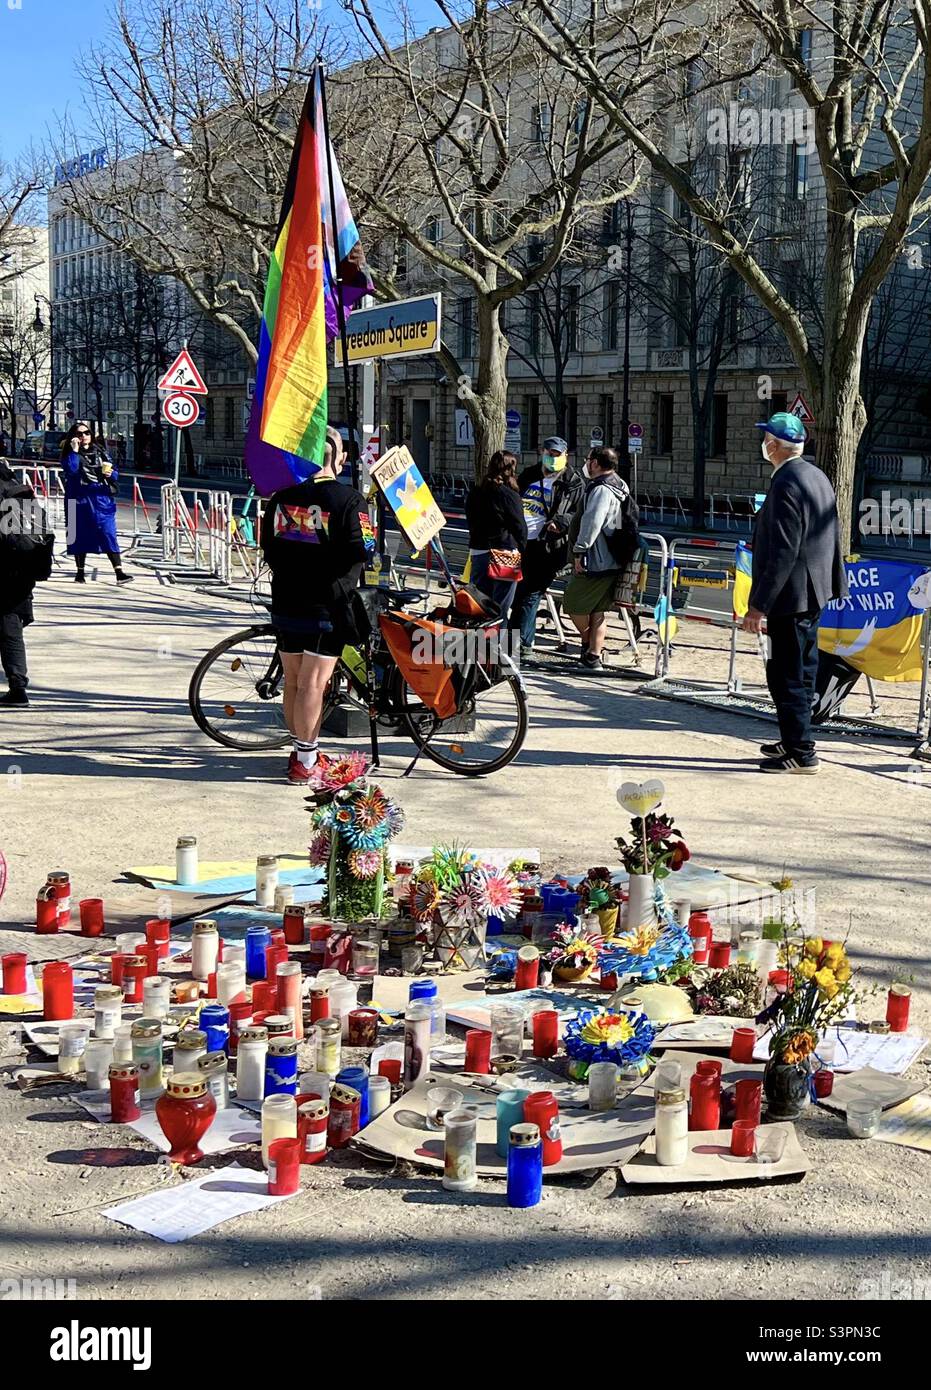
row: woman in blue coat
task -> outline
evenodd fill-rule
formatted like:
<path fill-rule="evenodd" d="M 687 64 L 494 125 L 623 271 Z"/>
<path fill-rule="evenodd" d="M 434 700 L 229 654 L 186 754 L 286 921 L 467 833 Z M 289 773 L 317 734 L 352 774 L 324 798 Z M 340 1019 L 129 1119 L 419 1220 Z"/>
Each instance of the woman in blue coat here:
<path fill-rule="evenodd" d="M 78 420 L 70 429 L 62 445 L 61 465 L 64 481 L 68 530 L 67 552 L 74 556 L 76 567 L 75 582 L 86 583 L 85 565 L 87 554 L 107 554 L 119 585 L 131 581 L 132 577 L 123 571 L 116 528 L 116 499 L 118 474 L 101 445 L 94 443 L 90 423 Z"/>

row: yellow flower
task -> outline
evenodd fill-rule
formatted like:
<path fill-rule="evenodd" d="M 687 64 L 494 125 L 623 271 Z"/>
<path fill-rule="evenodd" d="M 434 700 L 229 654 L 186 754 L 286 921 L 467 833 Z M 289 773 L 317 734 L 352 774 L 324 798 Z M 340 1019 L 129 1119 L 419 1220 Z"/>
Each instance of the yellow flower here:
<path fill-rule="evenodd" d="M 810 980 L 815 974 L 817 970 L 817 965 L 814 960 L 804 959 L 799 964 L 797 968 L 798 974 L 805 980 Z"/>
<path fill-rule="evenodd" d="M 849 961 L 845 957 L 834 969 L 835 977 L 839 984 L 843 985 L 849 981 L 851 977 L 852 971 Z"/>
<path fill-rule="evenodd" d="M 838 991 L 839 987 L 833 972 L 829 968 L 825 967 L 817 971 L 814 977 L 820 991 L 826 995 L 829 999 L 834 997 Z"/>
<path fill-rule="evenodd" d="M 632 954 L 639 956 L 646 956 L 655 944 L 659 936 L 659 928 L 642 926 L 633 933 L 625 934 L 619 938 L 620 945 Z"/>
<path fill-rule="evenodd" d="M 791 1065 L 804 1060 L 810 1055 L 814 1048 L 814 1042 L 809 1032 L 799 1032 L 788 1040 L 782 1053 L 783 1060 Z"/>
<path fill-rule="evenodd" d="M 626 1041 L 636 1032 L 628 1014 L 602 1014 L 588 1021 L 580 1031 L 581 1039 L 594 1044 L 604 1043 L 611 1048 Z"/>
<path fill-rule="evenodd" d="M 845 954 L 843 944 L 834 942 L 830 944 L 826 949 L 824 955 L 824 963 L 834 971 L 845 960 Z"/>
<path fill-rule="evenodd" d="M 807 940 L 805 944 L 805 954 L 816 959 L 822 954 L 823 948 L 823 940 L 819 937 L 814 937 Z"/>

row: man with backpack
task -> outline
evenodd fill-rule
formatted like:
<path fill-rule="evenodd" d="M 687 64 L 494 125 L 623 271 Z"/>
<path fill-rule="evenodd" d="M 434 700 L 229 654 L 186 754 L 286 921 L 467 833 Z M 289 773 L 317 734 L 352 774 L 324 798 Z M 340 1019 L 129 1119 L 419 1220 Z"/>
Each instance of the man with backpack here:
<path fill-rule="evenodd" d="M 29 706 L 27 660 L 23 631 L 33 620 L 32 594 L 36 582 L 50 576 L 53 538 L 45 532 L 44 517 L 29 486 L 19 482 L 7 464 L 0 460 L 0 661 L 9 686 L 8 692 L 0 698 L 0 709 L 21 709 Z"/>
<path fill-rule="evenodd" d="M 587 464 L 588 483 L 585 488 L 584 502 L 573 519 L 568 536 L 575 570 L 565 589 L 563 608 L 579 631 L 582 640 L 581 665 L 586 671 L 601 671 L 604 665 L 602 655 L 606 632 L 606 615 L 614 598 L 619 576 L 633 557 L 639 544 L 637 525 L 638 509 L 627 485 L 617 473 L 618 455 L 614 449 L 603 447 L 592 451 Z"/>
<path fill-rule="evenodd" d="M 520 634 L 521 661 L 532 659 L 538 608 L 542 597 L 558 573 L 568 562 L 568 534 L 572 517 L 582 497 L 584 480 L 579 470 L 568 467 L 567 441 L 557 435 L 544 439 L 539 463 L 524 470 L 518 475 L 517 488 L 521 495 L 528 539 L 522 557 L 522 578 L 518 584 L 511 610 L 510 629 Z"/>

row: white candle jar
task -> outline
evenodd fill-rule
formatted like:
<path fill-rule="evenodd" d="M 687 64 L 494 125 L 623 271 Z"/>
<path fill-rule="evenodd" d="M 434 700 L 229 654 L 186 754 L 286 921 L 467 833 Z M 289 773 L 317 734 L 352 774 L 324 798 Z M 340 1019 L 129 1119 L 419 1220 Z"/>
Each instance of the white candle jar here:
<path fill-rule="evenodd" d="M 157 976 L 150 976 L 143 979 L 143 1013 L 146 1018 L 162 1020 L 168 1017 L 170 1010 L 170 981 L 167 977 Z"/>
<path fill-rule="evenodd" d="M 176 880 L 178 884 L 197 884 L 199 873 L 197 836 L 182 836 L 177 838 L 176 849 Z"/>
<path fill-rule="evenodd" d="M 247 983 L 246 978 L 245 964 L 237 961 L 231 962 L 225 960 L 217 966 L 217 1000 L 222 1005 L 227 1006 L 240 995 L 245 993 Z"/>
<path fill-rule="evenodd" d="M 256 872 L 256 888 L 255 899 L 257 907 L 272 909 L 275 904 L 275 894 L 278 887 L 279 869 L 277 856 L 272 855 L 261 855 L 257 857 Z"/>
<path fill-rule="evenodd" d="M 87 1042 L 84 1053 L 84 1065 L 87 1090 L 107 1091 L 109 1084 L 109 1068 L 113 1060 L 114 1042 L 112 1038 L 90 1037 Z"/>
<path fill-rule="evenodd" d="M 264 1096 L 265 1068 L 268 1044 L 267 1028 L 259 1026 L 244 1028 L 239 1035 L 236 1060 L 237 1064 L 237 1099 L 255 1101 L 262 1100 Z"/>
<path fill-rule="evenodd" d="M 662 1166 L 680 1166 L 686 1162 L 688 1155 L 688 1109 L 684 1089 L 679 1089 L 659 1092 L 656 1097 L 655 1149 L 657 1163 Z"/>
<path fill-rule="evenodd" d="M 192 926 L 192 976 L 195 980 L 206 983 L 210 975 L 216 971 L 219 948 L 219 935 L 216 923 L 213 919 L 197 919 Z"/>
<path fill-rule="evenodd" d="M 123 993 L 119 986 L 104 985 L 96 988 L 94 996 L 94 1036 L 99 1039 L 112 1040 L 116 1029 L 121 1022 Z"/>
<path fill-rule="evenodd" d="M 139 1069 L 139 1092 L 140 1100 L 160 1095 L 164 1089 L 163 1080 L 163 1053 L 161 1024 L 158 1020 L 144 1017 L 133 1023 L 131 1031 L 132 1061 Z M 176 1055 L 176 1070 L 185 1070 L 178 1067 Z"/>
<path fill-rule="evenodd" d="M 91 1023 L 67 1021 L 60 1025 L 58 1043 L 58 1072 L 63 1075 L 78 1075 L 83 1069 L 83 1055 L 91 1030 Z"/>

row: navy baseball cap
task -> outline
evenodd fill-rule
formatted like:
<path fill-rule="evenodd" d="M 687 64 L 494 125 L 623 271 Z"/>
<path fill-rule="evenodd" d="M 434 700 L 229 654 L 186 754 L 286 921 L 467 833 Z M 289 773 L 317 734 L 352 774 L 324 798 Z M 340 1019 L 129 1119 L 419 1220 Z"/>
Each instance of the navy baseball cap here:
<path fill-rule="evenodd" d="M 543 450 L 559 455 L 566 453 L 568 450 L 568 445 L 566 440 L 557 436 L 544 438 L 542 446 Z"/>
<path fill-rule="evenodd" d="M 757 422 L 756 428 L 764 430 L 782 441 L 792 443 L 801 443 L 805 441 L 806 435 L 804 424 L 796 415 L 788 412 L 776 412 L 767 422 Z"/>

